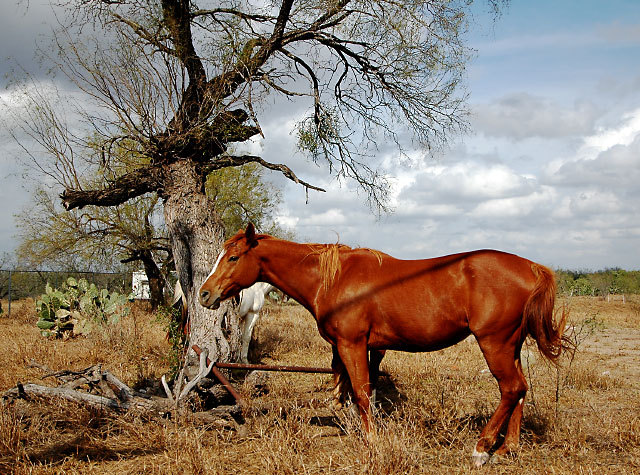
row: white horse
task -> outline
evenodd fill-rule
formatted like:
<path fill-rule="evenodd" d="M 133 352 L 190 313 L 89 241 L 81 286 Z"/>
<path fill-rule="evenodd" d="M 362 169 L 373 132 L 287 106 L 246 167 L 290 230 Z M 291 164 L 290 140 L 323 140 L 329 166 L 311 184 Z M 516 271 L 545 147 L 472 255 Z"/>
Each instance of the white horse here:
<path fill-rule="evenodd" d="M 242 328 L 240 360 L 244 363 L 248 363 L 248 350 L 254 327 L 258 320 L 260 311 L 264 305 L 265 301 L 265 297 L 270 292 L 275 289 L 272 285 L 264 282 L 257 282 L 250 287 L 241 291 L 239 296 L 240 300 L 238 314 L 241 321 Z"/>
<path fill-rule="evenodd" d="M 253 330 L 259 318 L 259 313 L 265 302 L 265 296 L 275 288 L 270 284 L 262 282 L 257 282 L 250 287 L 241 291 L 239 295 L 240 300 L 238 314 L 242 331 L 240 360 L 244 363 L 248 363 L 248 352 Z M 186 300 L 181 287 L 179 279 L 175 285 L 172 305 L 181 310 L 181 327 L 184 332 L 188 331 L 186 311 Z"/>

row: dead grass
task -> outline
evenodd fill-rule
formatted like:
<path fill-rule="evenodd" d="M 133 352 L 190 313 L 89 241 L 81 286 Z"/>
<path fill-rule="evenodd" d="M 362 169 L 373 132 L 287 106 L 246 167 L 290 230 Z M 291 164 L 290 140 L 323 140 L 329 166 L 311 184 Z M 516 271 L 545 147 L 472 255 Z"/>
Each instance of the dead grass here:
<path fill-rule="evenodd" d="M 0 473 L 152 473 L 156 474 L 263 473 L 471 473 L 469 458 L 480 431 L 498 402 L 498 388 L 472 338 L 446 350 L 424 354 L 389 352 L 382 364 L 375 440 L 368 440 L 360 431 L 358 417 L 349 409 L 334 413 L 330 408 L 330 376 L 270 372 L 264 392 L 254 394 L 245 413 L 245 423 L 237 430 L 222 430 L 186 417 L 176 420 L 157 420 L 133 413 L 115 415 L 60 401 L 18 401 L 0 410 Z M 571 299 L 571 324 L 581 332 L 578 350 L 572 359 L 566 356 L 559 371 L 544 362 L 533 347 L 526 350 L 527 376 L 531 386 L 527 399 L 519 455 L 482 469 L 488 473 L 637 473 L 640 468 L 640 298 L 634 296 L 624 304 L 583 297 Z M 67 341 L 48 341 L 39 336 L 28 302 L 23 310 L 12 304 L 12 318 L 0 317 L 0 392 L 15 385 L 17 381 L 41 382 L 42 371 L 27 366 L 31 358 L 54 369 L 80 369 L 99 362 L 130 385 L 157 378 L 169 370 L 165 356 L 169 350 L 161 324 L 141 307 L 135 307 L 132 315 L 110 330 Z M 328 367 L 331 356 L 330 346 L 319 337 L 313 319 L 302 308 L 270 306 L 258 325 L 250 358 L 255 361 Z M 237 388 L 248 392 L 252 389 L 236 379 Z"/>

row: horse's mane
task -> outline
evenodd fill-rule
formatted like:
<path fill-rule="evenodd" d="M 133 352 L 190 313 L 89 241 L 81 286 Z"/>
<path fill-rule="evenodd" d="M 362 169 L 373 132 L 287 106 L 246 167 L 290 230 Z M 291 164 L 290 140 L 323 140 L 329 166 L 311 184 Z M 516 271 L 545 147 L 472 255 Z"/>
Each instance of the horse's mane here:
<path fill-rule="evenodd" d="M 310 251 L 308 256 L 314 255 L 318 256 L 320 273 L 322 280 L 322 285 L 325 291 L 328 291 L 341 269 L 341 264 L 339 256 L 341 251 L 347 250 L 351 250 L 351 247 L 343 244 L 335 243 L 337 244 L 307 244 Z"/>
<path fill-rule="evenodd" d="M 318 256 L 323 289 L 327 292 L 330 288 L 341 271 L 340 253 L 353 250 L 350 246 L 343 244 L 338 243 L 334 244 L 307 244 L 310 250 L 308 256 L 314 255 Z M 364 248 L 355 248 L 371 252 L 378 260 L 380 265 L 382 262 L 383 253 L 374 249 Z"/>

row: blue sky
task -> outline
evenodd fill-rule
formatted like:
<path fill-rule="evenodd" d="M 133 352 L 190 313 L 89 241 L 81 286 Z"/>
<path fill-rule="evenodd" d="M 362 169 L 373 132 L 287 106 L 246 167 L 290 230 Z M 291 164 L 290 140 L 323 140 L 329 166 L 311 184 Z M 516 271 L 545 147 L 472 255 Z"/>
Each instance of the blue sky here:
<path fill-rule="evenodd" d="M 327 194 L 310 193 L 308 205 L 303 190 L 274 173 L 271 179 L 283 188 L 284 201 L 277 220 L 294 230 L 301 240 L 343 243 L 377 248 L 402 258 L 428 257 L 477 248 L 492 248 L 510 251 L 554 267 L 590 270 L 615 266 L 640 270 L 640 108 L 640 1 L 532 1 L 514 0 L 494 23 L 482 5 L 476 9 L 469 39 L 478 54 L 468 67 L 468 88 L 472 133 L 452 140 L 448 148 L 430 157 L 416 152 L 410 166 L 400 166 L 393 155 L 378 156 L 382 167 L 394 181 L 394 213 L 377 218 L 353 185 L 329 179 L 325 170 L 301 161 L 288 127 L 297 120 L 289 108 L 276 105 L 262 121 L 265 137 L 248 146 L 269 161 L 289 163 L 302 179 L 327 188 Z M 10 252 L 16 245 L 11 215 L 27 202 L 30 184 L 12 162 L 15 147 L 0 130 L 0 187 L 1 217 L 0 252 Z M 29 11 L 4 6 L 0 26 L 0 42 L 9 49 L 3 53 L 29 65 L 31 46 L 48 14 L 37 0 L 31 0 Z"/>
<path fill-rule="evenodd" d="M 638 57 L 640 2 L 630 1 L 582 1 L 530 2 L 514 0 L 492 29 L 485 20 L 472 33 L 473 43 L 478 50 L 478 58 L 471 67 L 470 76 L 474 97 L 497 97 L 506 92 L 526 90 L 536 91 L 557 99 L 570 99 L 578 91 L 590 88 L 606 77 L 628 77 L 640 73 Z"/>

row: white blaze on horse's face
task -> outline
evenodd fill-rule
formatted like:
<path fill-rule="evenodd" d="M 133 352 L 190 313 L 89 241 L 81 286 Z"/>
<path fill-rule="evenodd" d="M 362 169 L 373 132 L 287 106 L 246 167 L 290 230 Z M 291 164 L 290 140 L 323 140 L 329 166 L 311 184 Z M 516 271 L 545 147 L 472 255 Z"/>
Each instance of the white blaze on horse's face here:
<path fill-rule="evenodd" d="M 205 280 L 198 293 L 200 304 L 208 308 L 215 309 L 219 307 L 219 303 L 220 299 L 219 296 L 214 296 L 210 291 L 205 289 L 209 281 L 215 273 L 220 263 L 224 257 L 227 251 L 224 248 L 219 255 L 211 271 Z"/>
<path fill-rule="evenodd" d="M 227 251 L 223 249 L 219 255 L 211 271 L 205 280 L 205 283 L 216 271 L 226 252 Z"/>

